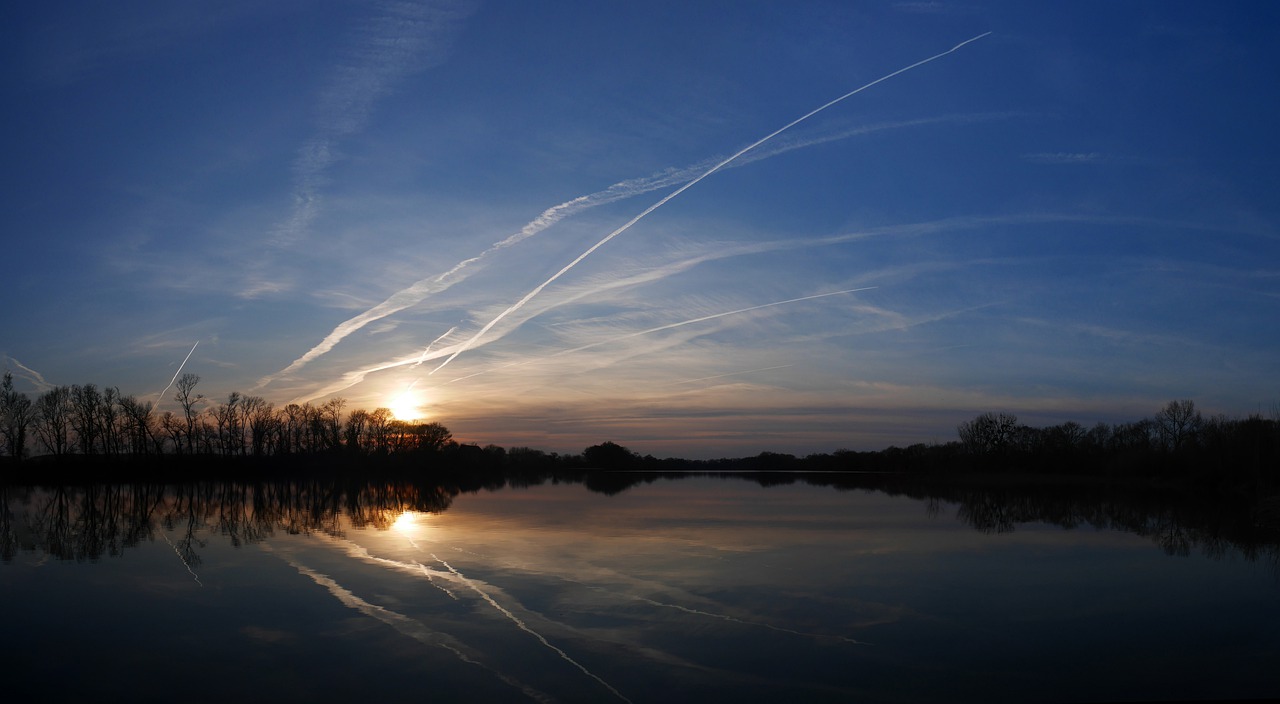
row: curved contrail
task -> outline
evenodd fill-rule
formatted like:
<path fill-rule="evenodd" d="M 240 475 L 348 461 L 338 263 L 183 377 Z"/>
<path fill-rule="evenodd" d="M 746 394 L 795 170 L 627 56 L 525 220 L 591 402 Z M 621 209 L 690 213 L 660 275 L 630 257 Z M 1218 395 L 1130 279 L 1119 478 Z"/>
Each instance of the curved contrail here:
<path fill-rule="evenodd" d="M 716 164 L 682 186 L 653 204 L 589 248 L 488 323 L 434 370 L 430 374 L 440 370 L 473 345 L 495 325 L 508 315 L 520 309 L 549 285 L 558 279 L 605 244 L 626 231 L 649 214 L 682 193 L 743 155 L 803 121 L 877 84 L 954 52 L 966 45 L 990 34 L 986 32 L 958 44 L 950 49 L 897 70 L 853 90 L 811 111 L 763 137 Z"/>

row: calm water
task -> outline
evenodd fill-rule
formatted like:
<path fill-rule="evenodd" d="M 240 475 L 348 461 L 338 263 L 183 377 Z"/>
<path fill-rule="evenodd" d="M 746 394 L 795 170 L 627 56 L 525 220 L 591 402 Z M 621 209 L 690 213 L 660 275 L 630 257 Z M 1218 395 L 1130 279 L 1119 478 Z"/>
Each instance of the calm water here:
<path fill-rule="evenodd" d="M 1274 543 L 1243 540 L 1233 530 L 1178 505 L 1089 497 L 1060 500 L 969 491 L 927 496 L 701 476 L 647 481 L 606 495 L 570 482 L 467 492 L 429 487 L 248 486 L 114 487 L 60 491 L 6 489 L 0 586 L 3 608 L 1 673 L 55 697 L 98 701 L 355 700 L 666 702 L 677 701 L 1051 701 L 1258 697 L 1280 694 L 1280 582 Z"/>

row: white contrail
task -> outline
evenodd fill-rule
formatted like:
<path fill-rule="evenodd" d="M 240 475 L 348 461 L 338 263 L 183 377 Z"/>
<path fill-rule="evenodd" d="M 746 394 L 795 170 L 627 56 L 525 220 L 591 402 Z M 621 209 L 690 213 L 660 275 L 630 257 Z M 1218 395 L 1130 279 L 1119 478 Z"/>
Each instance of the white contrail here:
<path fill-rule="evenodd" d="M 876 285 L 812 295 L 779 301 L 708 315 L 655 327 L 566 350 L 548 356 L 557 357 L 640 336 L 752 311 L 794 303 L 838 295 L 875 289 Z"/>
<path fill-rule="evenodd" d="M 780 369 L 791 367 L 795 365 L 787 364 L 734 372 L 683 380 L 675 382 L 669 385 L 675 385 L 686 384 L 709 380 L 755 373 Z"/>
<path fill-rule="evenodd" d="M 737 256 L 811 247 L 823 247 L 887 236 L 922 236 L 943 233 L 953 230 L 967 230 L 989 225 L 1015 226 L 1042 223 L 1078 223 L 1083 225 L 1124 224 L 1139 226 L 1217 231 L 1210 227 L 1172 221 L 1135 218 L 1114 218 L 1058 213 L 1022 213 L 991 216 L 959 216 L 929 221 L 883 226 L 826 237 L 781 240 L 743 245 L 728 249 L 724 248 L 680 262 L 664 266 L 629 280 L 625 284 L 650 283 L 661 278 L 683 272 L 701 263 Z M 361 382 L 370 374 L 417 363 L 421 355 L 415 354 L 344 372 L 339 380 L 296 397 L 292 402 L 298 403 L 340 392 Z M 618 287 L 617 281 L 572 295 L 567 301 L 580 300 L 600 291 Z M 462 346 L 462 342 L 430 353 L 433 358 L 443 357 Z M 450 383 L 486 373 L 492 369 L 454 379 Z M 504 368 L 522 362 L 500 366 Z"/>
<path fill-rule="evenodd" d="M 574 198 L 546 209 L 517 232 L 495 243 L 479 254 L 459 262 L 444 273 L 420 280 L 394 293 L 385 300 L 362 313 L 339 324 L 317 344 L 282 370 L 259 380 L 257 389 L 290 372 L 295 371 L 331 350 L 341 340 L 371 323 L 410 307 L 464 280 L 470 275 L 467 270 L 481 263 L 491 255 L 540 233 L 561 221 L 591 208 L 623 200 L 684 182 L 707 169 L 716 160 L 710 159 L 678 169 L 672 168 L 650 176 L 624 180 L 599 191 Z M 1004 112 L 972 115 L 957 115 L 864 125 L 847 129 L 831 134 L 779 145 L 767 151 L 760 151 L 747 155 L 723 167 L 741 166 L 788 152 L 846 138 L 887 130 L 961 120 L 982 120 L 1007 116 Z"/>
<path fill-rule="evenodd" d="M 163 402 L 165 393 L 171 388 L 180 374 L 191 356 L 198 345 L 198 339 L 184 359 L 166 387 L 159 393 L 155 408 L 158 412 L 161 403 Z"/>
<path fill-rule="evenodd" d="M 414 366 L 419 366 L 425 361 L 430 350 L 439 342 L 453 333 L 457 330 L 457 326 L 453 326 L 447 331 L 432 341 L 423 351 L 418 361 Z"/>
<path fill-rule="evenodd" d="M 743 625 L 770 629 L 779 632 L 810 638 L 829 638 L 839 640 L 858 645 L 871 645 L 871 644 L 844 636 L 805 632 L 773 625 L 765 622 L 749 621 L 723 614 L 715 613 L 657 601 L 648 598 L 632 595 L 632 598 L 655 606 L 673 609 L 695 615 L 705 616 Z"/>
<path fill-rule="evenodd" d="M 431 557 L 442 564 L 491 605 L 520 628 L 534 637 L 546 647 L 557 653 L 560 657 L 600 684 L 621 700 L 631 704 L 631 700 L 626 697 L 598 676 L 592 673 L 562 650 L 549 642 L 540 634 L 531 629 L 519 618 L 498 603 L 488 594 L 481 589 L 471 580 L 467 578 L 445 561 L 432 554 Z"/>
<path fill-rule="evenodd" d="M 47 382 L 41 374 L 23 364 L 17 359 L 7 355 L 5 358 L 20 370 L 26 373 L 18 375 L 25 377 L 29 381 L 41 392 L 47 391 L 55 387 L 55 385 Z"/>
<path fill-rule="evenodd" d="M 472 378 L 499 369 L 530 364 L 606 345 L 641 336 L 734 315 L 762 309 L 832 296 L 874 289 L 878 286 L 870 286 L 824 293 L 779 301 L 723 312 L 663 325 L 602 340 L 530 360 L 512 363 L 493 369 L 485 370 L 449 380 L 447 384 Z"/>
<path fill-rule="evenodd" d="M 621 234 L 652 212 L 736 159 L 803 121 L 834 105 L 879 83 L 954 52 L 966 45 L 991 33 L 986 32 L 958 44 L 949 50 L 935 55 L 895 71 L 851 91 L 811 111 L 756 141 L 716 164 L 695 178 L 653 204 L 589 248 L 552 276 L 505 310 L 484 326 L 457 351 L 433 370 L 431 374 L 441 369 L 473 345 L 495 325 L 508 315 L 518 310 L 548 286 L 572 269 L 602 246 Z"/>
<path fill-rule="evenodd" d="M 422 279 L 394 293 L 385 300 L 362 313 L 342 322 L 312 348 L 281 371 L 259 379 L 257 389 L 284 375 L 297 370 L 329 351 L 343 339 L 369 324 L 417 304 L 434 294 L 445 290 L 467 278 L 469 269 L 497 252 L 538 234 L 564 219 L 590 208 L 625 199 L 683 181 L 687 177 L 685 169 L 616 183 L 601 191 L 577 197 L 547 209 L 515 233 L 495 243 L 477 255 L 461 261 L 448 270 L 436 276 Z"/>
<path fill-rule="evenodd" d="M 393 610 L 365 601 L 327 576 L 309 568 L 287 555 L 276 553 L 283 560 L 300 573 L 324 588 L 345 606 L 388 625 L 398 632 L 423 644 L 439 646 L 453 653 L 462 662 L 479 667 L 538 702 L 555 702 L 554 698 L 481 662 L 463 651 L 468 648 L 452 636 L 432 630 L 420 622 Z M 269 552 L 276 552 L 264 543 L 261 548 Z"/>

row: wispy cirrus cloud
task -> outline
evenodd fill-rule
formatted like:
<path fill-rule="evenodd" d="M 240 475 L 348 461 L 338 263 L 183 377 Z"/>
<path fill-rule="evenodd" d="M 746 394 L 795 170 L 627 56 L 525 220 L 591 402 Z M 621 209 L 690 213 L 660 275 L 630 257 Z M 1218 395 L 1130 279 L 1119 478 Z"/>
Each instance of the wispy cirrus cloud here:
<path fill-rule="evenodd" d="M 474 4 L 465 0 L 433 0 L 429 2 L 382 2 L 377 5 L 377 14 L 357 28 L 346 51 L 317 100 L 315 132 L 299 148 L 293 163 L 293 203 L 290 214 L 271 231 L 268 243 L 272 249 L 282 249 L 301 240 L 319 213 L 330 168 L 339 158 L 342 141 L 362 131 L 379 101 L 387 96 L 406 78 L 444 62 L 462 21 L 474 10 Z M 240 295 L 250 297 L 280 290 L 285 285 L 258 270 Z"/>
<path fill-rule="evenodd" d="M 461 282 L 482 268 L 491 257 L 542 232 L 567 219 L 592 209 L 662 189 L 685 184 L 719 163 L 726 169 L 737 168 L 795 150 L 816 146 L 834 141 L 891 130 L 947 123 L 980 121 L 1010 117 L 1013 113 L 981 113 L 885 122 L 841 128 L 790 139 L 780 139 L 766 148 L 758 148 L 729 163 L 722 157 L 713 157 L 684 167 L 667 169 L 651 175 L 623 180 L 599 191 L 579 196 L 548 208 L 515 232 L 496 242 L 478 254 L 460 261 L 442 273 L 419 280 L 338 325 L 319 342 L 283 369 L 259 379 L 257 388 L 263 387 L 282 377 L 298 371 L 330 351 L 345 338 L 372 323 L 417 305 Z"/>
<path fill-rule="evenodd" d="M 17 369 L 14 375 L 31 383 L 37 391 L 42 393 L 55 387 L 55 385 L 47 381 L 41 373 L 25 365 L 15 358 L 6 355 L 4 358 L 7 366 L 11 365 Z"/>
<path fill-rule="evenodd" d="M 1106 156 L 1098 152 L 1039 152 L 1024 154 L 1020 157 L 1025 161 L 1041 164 L 1085 164 L 1100 163 L 1108 160 Z"/>

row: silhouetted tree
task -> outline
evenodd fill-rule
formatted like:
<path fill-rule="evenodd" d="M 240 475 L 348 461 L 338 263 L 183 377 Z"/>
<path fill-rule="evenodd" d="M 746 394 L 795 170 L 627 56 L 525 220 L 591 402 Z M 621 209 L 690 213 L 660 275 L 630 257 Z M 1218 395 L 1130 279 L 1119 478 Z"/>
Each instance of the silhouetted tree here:
<path fill-rule="evenodd" d="M 634 454 L 626 448 L 610 441 L 588 447 L 583 452 L 583 458 L 588 467 L 603 469 L 624 469 L 631 468 L 637 459 Z"/>
<path fill-rule="evenodd" d="M 24 393 L 16 391 L 13 387 L 12 373 L 6 371 L 0 384 L 0 432 L 3 436 L 5 448 L 10 457 L 20 461 L 26 453 L 26 440 L 28 429 L 34 420 L 35 414 L 32 401 Z"/>
<path fill-rule="evenodd" d="M 185 435 L 187 452 L 193 453 L 197 451 L 197 412 L 195 406 L 204 398 L 202 394 L 198 394 L 193 391 L 201 378 L 197 375 L 190 373 L 183 373 L 175 383 L 175 391 L 174 400 L 180 404 L 186 424 L 186 431 Z M 180 453 L 184 450 L 179 442 L 175 449 Z"/>
<path fill-rule="evenodd" d="M 47 451 L 56 457 L 60 457 L 68 453 L 71 447 L 71 389 L 66 386 L 57 386 L 41 394 L 36 400 L 36 432 Z"/>
<path fill-rule="evenodd" d="M 94 384 L 71 386 L 71 424 L 76 436 L 76 441 L 81 454 L 90 455 L 96 454 L 99 446 L 103 397 Z"/>
<path fill-rule="evenodd" d="M 1018 427 L 1016 415 L 1011 414 L 986 412 L 969 421 L 961 423 L 957 429 L 960 440 L 970 453 L 983 455 L 1004 453 L 1010 449 L 1015 439 L 1015 433 Z"/>
<path fill-rule="evenodd" d="M 1179 453 L 1188 442 L 1193 440 L 1202 423 L 1201 414 L 1195 408 L 1193 401 L 1189 400 L 1172 400 L 1154 416 L 1156 428 L 1162 443 L 1166 449 Z"/>

